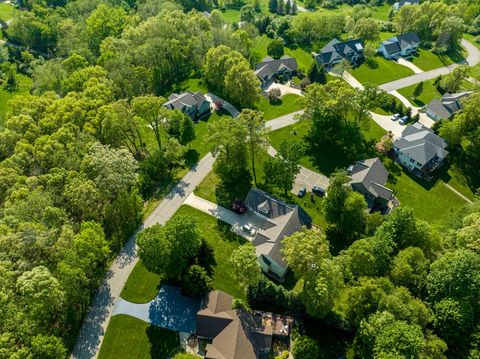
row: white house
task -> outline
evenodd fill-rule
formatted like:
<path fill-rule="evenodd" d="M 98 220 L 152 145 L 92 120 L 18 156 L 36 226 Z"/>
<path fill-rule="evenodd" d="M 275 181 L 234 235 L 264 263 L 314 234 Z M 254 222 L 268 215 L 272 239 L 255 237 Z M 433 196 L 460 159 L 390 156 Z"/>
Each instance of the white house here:
<path fill-rule="evenodd" d="M 401 56 L 403 57 L 407 57 L 411 55 L 417 51 L 420 44 L 420 38 L 416 33 L 410 32 L 409 33 L 401 34 L 393 37 L 381 43 L 379 49 L 378 47 L 378 52 L 382 54 L 387 59 L 397 58 Z"/>

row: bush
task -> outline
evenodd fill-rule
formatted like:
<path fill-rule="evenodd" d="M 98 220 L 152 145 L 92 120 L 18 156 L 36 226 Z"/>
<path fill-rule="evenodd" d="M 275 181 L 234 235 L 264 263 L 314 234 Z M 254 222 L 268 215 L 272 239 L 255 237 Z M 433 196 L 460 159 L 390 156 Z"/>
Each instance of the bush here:
<path fill-rule="evenodd" d="M 283 41 L 280 39 L 274 39 L 269 43 L 267 47 L 267 51 L 268 55 L 272 56 L 273 58 L 278 59 L 282 56 L 284 55 L 284 48 Z"/>
<path fill-rule="evenodd" d="M 181 283 L 182 291 L 185 295 L 192 297 L 201 297 L 211 290 L 213 289 L 212 279 L 208 275 L 204 268 L 200 266 L 196 265 L 192 265 L 182 277 Z"/>
<path fill-rule="evenodd" d="M 270 89 L 268 93 L 268 98 L 270 103 L 277 103 L 280 99 L 281 93 L 280 89 L 276 88 L 272 88 L 274 89 Z"/>
<path fill-rule="evenodd" d="M 318 359 L 319 355 L 319 348 L 316 342 L 311 338 L 307 336 L 301 336 L 294 340 L 292 352 L 294 358 L 309 359 Z"/>

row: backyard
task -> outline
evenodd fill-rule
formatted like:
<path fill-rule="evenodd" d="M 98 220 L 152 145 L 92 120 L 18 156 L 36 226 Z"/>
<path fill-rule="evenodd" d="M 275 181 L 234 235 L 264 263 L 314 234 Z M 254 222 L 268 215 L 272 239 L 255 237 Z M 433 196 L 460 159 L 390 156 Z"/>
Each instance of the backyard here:
<path fill-rule="evenodd" d="M 100 359 L 112 359 L 125 358 L 146 359 L 155 358 L 162 359 L 166 358 L 179 348 L 180 343 L 178 333 L 151 325 L 143 321 L 127 315 L 115 315 L 110 320 L 98 357 Z"/>
<path fill-rule="evenodd" d="M 400 65 L 395 62 L 376 55 L 373 61 L 363 63 L 363 64 L 356 68 L 348 70 L 356 79 L 362 83 L 369 83 L 374 85 L 378 85 L 406 77 L 415 73 L 408 67 Z"/>

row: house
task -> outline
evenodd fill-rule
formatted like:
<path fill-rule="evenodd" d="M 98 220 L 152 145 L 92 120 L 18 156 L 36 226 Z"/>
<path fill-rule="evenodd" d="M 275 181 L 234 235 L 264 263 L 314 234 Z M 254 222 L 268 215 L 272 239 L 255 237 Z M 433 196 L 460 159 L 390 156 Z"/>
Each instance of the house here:
<path fill-rule="evenodd" d="M 359 192 L 365 196 L 369 209 L 374 210 L 379 209 L 383 212 L 388 212 L 394 207 L 396 202 L 393 191 L 385 186 L 388 178 L 388 172 L 387 170 L 379 158 L 371 158 L 366 160 L 358 161 L 347 168 L 347 173 L 351 179 L 349 182 L 353 190 Z"/>
<path fill-rule="evenodd" d="M 444 158 L 449 154 L 446 150 L 447 144 L 445 140 L 436 134 L 430 129 L 417 122 L 415 124 L 407 126 L 403 131 L 401 137 L 396 139 L 393 144 L 393 151 L 397 157 L 397 161 L 410 171 L 418 176 L 429 179 L 432 172 L 442 165 Z"/>
<path fill-rule="evenodd" d="M 345 59 L 355 66 L 360 64 L 364 57 L 363 53 L 364 49 L 363 40 L 359 39 L 342 42 L 341 43 L 338 39 L 334 39 L 321 49 L 321 51 L 319 54 L 313 53 L 314 56 L 318 64 L 323 65 L 326 67 L 331 67 L 341 62 Z"/>
<path fill-rule="evenodd" d="M 397 58 L 401 56 L 407 57 L 416 52 L 420 44 L 420 39 L 418 35 L 412 31 L 408 33 L 402 34 L 392 37 L 387 40 L 382 42 L 378 50 L 384 57 L 388 59 Z"/>
<path fill-rule="evenodd" d="M 208 341 L 205 350 L 205 359 L 258 359 L 263 357 L 271 351 L 273 342 L 278 339 L 288 343 L 289 336 L 293 322 L 292 318 L 264 312 L 255 311 L 251 312 L 240 309 L 232 309 L 233 297 L 223 291 L 215 290 L 206 295 L 197 314 L 196 325 L 196 334 L 198 339 Z"/>
<path fill-rule="evenodd" d="M 419 4 L 419 0 L 400 0 L 396 2 L 395 2 L 393 6 L 394 10 L 396 11 L 400 10 L 401 7 L 405 5 L 417 5 Z"/>
<path fill-rule="evenodd" d="M 425 107 L 425 111 L 428 117 L 436 121 L 443 119 L 449 119 L 457 112 L 462 109 L 462 105 L 461 100 L 471 94 L 471 92 L 462 92 L 458 93 L 453 93 L 455 94 L 446 93 L 439 99 L 434 99 Z"/>
<path fill-rule="evenodd" d="M 302 208 L 297 205 L 293 205 L 287 204 L 279 199 L 264 192 L 258 189 L 254 188 L 249 191 L 244 204 L 252 212 L 264 220 L 263 228 L 259 229 L 256 233 L 252 243 L 256 249 L 257 258 L 264 272 L 269 275 L 280 281 L 284 279 L 288 266 L 284 260 L 281 251 L 284 237 L 289 236 L 298 231 L 302 231 L 304 226 L 311 227 L 311 219 Z"/>
<path fill-rule="evenodd" d="M 280 58 L 276 60 L 269 56 L 265 57 L 261 62 L 256 65 L 255 73 L 260 80 L 263 86 L 269 83 L 274 79 L 282 76 L 287 79 L 289 79 L 296 74 L 298 67 L 296 59 L 289 56 L 285 55 Z"/>
<path fill-rule="evenodd" d="M 167 102 L 163 105 L 166 107 L 173 110 L 179 110 L 184 113 L 188 115 L 194 121 L 210 113 L 210 103 L 201 92 L 192 92 L 189 91 L 179 94 L 174 93 L 169 96 Z"/>

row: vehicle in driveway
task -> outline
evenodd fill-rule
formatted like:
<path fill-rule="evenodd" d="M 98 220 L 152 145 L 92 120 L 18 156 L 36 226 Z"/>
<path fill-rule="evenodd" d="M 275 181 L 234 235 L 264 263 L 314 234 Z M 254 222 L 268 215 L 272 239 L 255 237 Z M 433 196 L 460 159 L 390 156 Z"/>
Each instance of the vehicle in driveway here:
<path fill-rule="evenodd" d="M 252 236 L 255 235 L 256 231 L 254 227 L 250 224 L 244 224 L 242 228 L 242 230 Z"/>
<path fill-rule="evenodd" d="M 312 193 L 313 193 L 321 197 L 323 197 L 325 194 L 325 190 L 318 186 L 313 186 L 312 189 Z"/>
<path fill-rule="evenodd" d="M 237 200 L 233 202 L 231 206 L 232 211 L 238 214 L 243 214 L 247 212 L 247 208 L 243 202 L 239 200 Z"/>
<path fill-rule="evenodd" d="M 307 188 L 303 187 L 298 191 L 298 197 L 302 198 L 303 197 L 306 195 L 306 189 Z"/>
<path fill-rule="evenodd" d="M 391 118 L 392 121 L 398 121 L 396 120 L 400 119 L 401 115 L 398 113 L 397 113 L 391 116 Z"/>
<path fill-rule="evenodd" d="M 399 122 L 401 125 L 405 125 L 406 124 L 408 120 L 408 116 L 403 116 L 399 121 Z"/>

